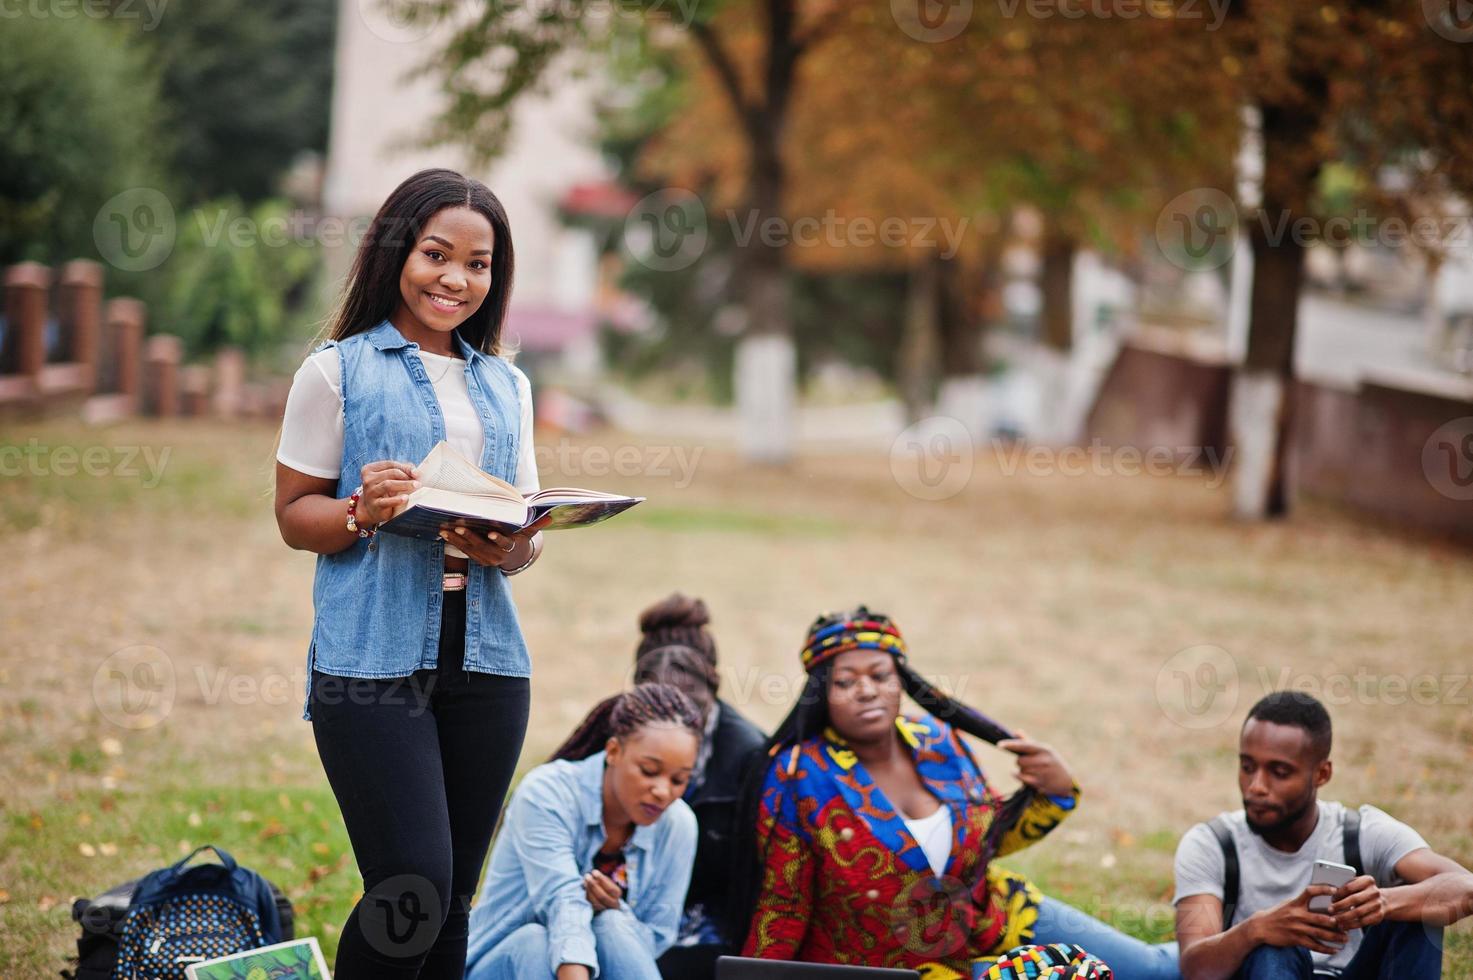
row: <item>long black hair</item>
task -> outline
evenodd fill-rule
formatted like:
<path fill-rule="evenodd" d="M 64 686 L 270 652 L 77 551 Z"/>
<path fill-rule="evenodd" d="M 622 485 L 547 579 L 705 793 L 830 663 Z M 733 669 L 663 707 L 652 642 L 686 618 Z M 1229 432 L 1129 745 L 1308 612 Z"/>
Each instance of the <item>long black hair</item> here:
<path fill-rule="evenodd" d="M 798 700 L 744 774 L 738 814 L 738 842 L 732 899 L 733 922 L 748 923 L 755 909 L 766 859 L 756 839 L 763 785 L 771 765 L 786 765 L 804 742 L 819 736 L 830 726 L 828 696 L 834 659 L 819 662 L 810 672 Z M 896 669 L 904 692 L 923 709 L 961 731 L 993 744 L 1015 737 L 1014 733 L 989 717 L 935 687 L 912 668 L 904 656 L 896 656 Z M 975 866 L 980 877 L 996 853 L 1003 835 L 1017 824 L 1036 792 L 1024 785 L 1002 802 L 984 838 L 982 859 Z M 843 623 L 865 621 L 893 626 L 889 617 L 860 606 L 852 610 L 819 616 L 809 628 L 808 636 Z M 968 882 L 972 890 L 977 882 Z"/>
<path fill-rule="evenodd" d="M 628 691 L 606 699 L 598 704 L 560 747 L 554 752 L 549 761 L 563 760 L 578 761 L 588 758 L 603 750 L 611 737 L 624 738 L 650 724 L 670 724 L 680 726 L 691 732 L 699 742 L 703 735 L 703 719 L 700 711 L 684 693 L 672 685 L 655 683 L 638 684 Z"/>
<path fill-rule="evenodd" d="M 329 337 L 339 341 L 377 326 L 397 309 L 401 299 L 399 280 L 406 260 L 432 216 L 447 208 L 466 207 L 479 213 L 489 221 L 493 233 L 490 292 L 482 303 L 457 329 L 464 340 L 474 348 L 491 355 L 501 354 L 501 336 L 514 278 L 514 253 L 507 214 L 501 202 L 483 183 L 448 169 L 427 169 L 416 173 L 404 181 L 390 194 L 375 216 L 355 256 L 342 301 L 332 319 Z"/>

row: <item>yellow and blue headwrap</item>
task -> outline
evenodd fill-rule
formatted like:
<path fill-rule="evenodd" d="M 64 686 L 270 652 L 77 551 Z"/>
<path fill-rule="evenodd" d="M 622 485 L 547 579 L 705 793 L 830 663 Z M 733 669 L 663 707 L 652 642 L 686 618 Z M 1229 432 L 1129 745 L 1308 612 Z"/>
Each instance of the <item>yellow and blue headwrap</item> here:
<path fill-rule="evenodd" d="M 852 616 L 844 616 L 835 621 L 835 616 L 822 617 L 810 631 L 800 656 L 804 670 L 810 673 L 818 666 L 847 651 L 859 649 L 884 650 L 903 662 L 906 656 L 906 646 L 898 627 L 886 617 L 872 617 L 864 607 L 860 607 Z"/>

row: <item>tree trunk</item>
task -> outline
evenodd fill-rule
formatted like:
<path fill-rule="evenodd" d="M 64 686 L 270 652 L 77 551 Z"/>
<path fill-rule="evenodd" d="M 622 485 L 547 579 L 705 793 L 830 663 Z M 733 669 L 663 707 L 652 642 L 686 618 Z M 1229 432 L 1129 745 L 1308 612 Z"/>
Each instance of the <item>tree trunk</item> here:
<path fill-rule="evenodd" d="M 1044 345 L 1056 351 L 1067 352 L 1072 349 L 1074 328 L 1073 319 L 1073 265 L 1077 244 L 1073 238 L 1061 233 L 1051 220 L 1046 226 L 1042 249 L 1041 288 L 1042 297 L 1041 318 L 1041 339 Z"/>
<path fill-rule="evenodd" d="M 760 234 L 739 251 L 736 282 L 746 315 L 746 333 L 738 345 L 734 385 L 738 407 L 741 446 L 749 459 L 777 464 L 791 458 L 796 406 L 796 350 L 792 338 L 790 291 L 786 258 L 780 246 L 768 245 Z M 746 188 L 745 215 L 758 229 L 770 218 L 781 218 L 785 176 L 781 151 L 797 64 L 808 43 L 796 35 L 796 0 L 765 0 L 765 64 L 755 95 L 749 98 L 728 48 L 707 21 L 695 21 L 689 29 L 722 83 L 746 139 L 750 165 Z"/>
<path fill-rule="evenodd" d="M 976 268 L 964 267 L 954 259 L 942 263 L 941 300 L 939 310 L 939 331 L 941 380 L 936 400 L 936 414 L 956 419 L 966 427 L 975 445 L 980 445 L 992 429 L 994 420 L 992 388 L 986 376 L 983 340 L 989 321 L 1001 307 L 1001 291 L 1003 283 L 1002 253 L 1006 243 L 1006 232 L 1000 232 L 988 241 Z"/>
<path fill-rule="evenodd" d="M 791 321 L 791 298 L 786 259 L 780 247 L 766 244 L 758 234 L 739 251 L 738 282 L 746 315 L 746 330 L 738 345 L 734 383 L 743 455 L 755 462 L 779 464 L 791 458 L 796 425 L 797 361 Z M 766 135 L 754 156 L 748 198 L 754 228 L 772 216 L 780 216 L 783 169 L 773 134 Z"/>
<path fill-rule="evenodd" d="M 943 274 L 941 270 L 942 260 L 929 254 L 912 266 L 909 273 L 906 306 L 898 362 L 898 382 L 908 424 L 912 424 L 929 415 L 940 361 L 940 324 Z"/>
<path fill-rule="evenodd" d="M 980 374 L 984 369 L 982 343 L 985 321 L 980 308 L 984 300 L 973 303 L 968 296 L 961 280 L 964 272 L 956 259 L 938 259 L 938 325 L 942 377 L 947 378 Z M 996 288 L 1001 268 L 1000 255 L 994 256 L 991 251 L 983 257 L 981 268 L 964 273 L 975 277 L 975 294 L 981 298 Z"/>
<path fill-rule="evenodd" d="M 1291 231 L 1294 221 L 1305 212 L 1319 167 L 1301 156 L 1318 123 L 1312 110 L 1263 106 L 1264 204 L 1249 229 L 1253 266 L 1247 347 L 1244 362 L 1233 382 L 1230 425 L 1237 458 L 1234 486 L 1234 510 L 1241 519 L 1261 519 L 1286 515 L 1290 505 L 1287 478 L 1298 304 L 1303 281 L 1305 246 Z"/>

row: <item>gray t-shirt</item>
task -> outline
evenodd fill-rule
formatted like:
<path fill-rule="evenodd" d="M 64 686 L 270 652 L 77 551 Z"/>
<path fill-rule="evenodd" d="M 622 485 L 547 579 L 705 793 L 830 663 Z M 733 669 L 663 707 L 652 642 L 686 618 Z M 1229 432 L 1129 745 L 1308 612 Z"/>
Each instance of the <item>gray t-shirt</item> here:
<path fill-rule="evenodd" d="M 1315 859 L 1345 864 L 1343 840 L 1344 808 L 1339 802 L 1318 801 L 1319 819 L 1314 830 L 1297 853 L 1278 851 L 1248 829 L 1242 809 L 1227 815 L 1239 858 L 1239 901 L 1233 917 L 1234 926 L 1255 913 L 1300 895 L 1310 884 Z M 1360 844 L 1365 871 L 1383 888 L 1403 884 L 1394 871 L 1396 864 L 1410 852 L 1427 846 L 1420 834 L 1372 805 L 1360 806 L 1361 821 Z M 1183 835 L 1175 856 L 1175 904 L 1188 897 L 1203 894 L 1223 898 L 1225 868 L 1222 850 L 1209 825 L 1200 822 Z M 1311 953 L 1316 967 L 1343 969 L 1352 959 L 1362 940 L 1362 930 L 1352 930 L 1344 948 L 1334 955 Z"/>

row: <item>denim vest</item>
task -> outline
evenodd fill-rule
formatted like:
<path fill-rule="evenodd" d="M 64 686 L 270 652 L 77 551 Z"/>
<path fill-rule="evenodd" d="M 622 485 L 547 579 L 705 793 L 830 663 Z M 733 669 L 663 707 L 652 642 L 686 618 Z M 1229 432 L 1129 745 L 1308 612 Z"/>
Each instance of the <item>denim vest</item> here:
<path fill-rule="evenodd" d="M 302 718 L 310 720 L 311 671 L 351 677 L 378 678 L 401 677 L 436 666 L 443 596 L 441 585 L 445 543 L 379 533 L 335 554 L 318 556 L 313 590 L 314 624 L 308 656 L 307 695 Z M 361 469 L 366 463 L 389 459 L 418 464 L 446 434 L 442 410 L 418 350 L 387 320 L 366 332 L 320 345 L 338 347 L 344 408 L 344 444 L 337 495 L 344 498 L 361 483 Z M 465 670 L 519 677 L 530 677 L 530 661 L 504 572 L 470 561 L 466 598 Z M 511 366 L 500 358 L 474 349 L 456 332 L 452 337 L 464 360 L 468 391 L 482 423 L 484 437 L 480 468 L 508 482 L 516 483 L 521 417 L 517 386 Z"/>

